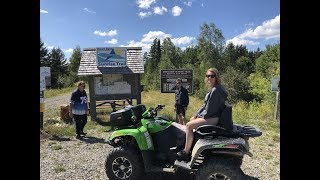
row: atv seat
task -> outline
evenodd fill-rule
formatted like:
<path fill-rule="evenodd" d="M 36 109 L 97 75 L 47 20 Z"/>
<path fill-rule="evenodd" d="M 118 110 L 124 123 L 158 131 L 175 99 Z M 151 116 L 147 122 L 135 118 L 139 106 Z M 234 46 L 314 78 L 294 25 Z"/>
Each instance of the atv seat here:
<path fill-rule="evenodd" d="M 228 137 L 232 135 L 233 134 L 232 131 L 229 131 L 224 128 L 219 126 L 209 125 L 201 125 L 203 126 L 199 126 L 195 131 L 195 136 L 205 137 L 209 136 L 212 137 L 223 136 Z"/>
<path fill-rule="evenodd" d="M 235 125 L 233 124 L 232 115 L 232 106 L 228 104 L 225 104 L 225 107 L 221 113 L 218 124 L 215 126 L 211 125 L 207 125 L 199 126 L 195 131 L 195 136 L 202 138 L 208 137 L 213 138 L 220 136 L 228 137 L 232 138 L 245 137 L 257 137 L 262 135 L 262 133 L 259 129 L 252 126 L 242 125 Z"/>
<path fill-rule="evenodd" d="M 228 138 L 249 137 L 258 137 L 262 135 L 262 132 L 257 128 L 252 126 L 244 125 L 239 125 L 235 124 L 234 126 L 233 124 L 233 130 L 231 131 L 229 131 L 223 128 L 218 126 L 208 125 L 199 126 L 195 131 L 195 136 L 198 138 L 215 138 L 219 136 L 228 137 Z"/>
<path fill-rule="evenodd" d="M 210 125 L 206 125 L 200 126 L 194 131 L 197 133 L 201 136 L 212 135 L 222 136 L 226 136 L 230 134 L 232 134 L 233 127 L 232 114 L 232 106 L 226 103 L 224 108 L 221 113 L 218 123 L 216 126 Z"/>

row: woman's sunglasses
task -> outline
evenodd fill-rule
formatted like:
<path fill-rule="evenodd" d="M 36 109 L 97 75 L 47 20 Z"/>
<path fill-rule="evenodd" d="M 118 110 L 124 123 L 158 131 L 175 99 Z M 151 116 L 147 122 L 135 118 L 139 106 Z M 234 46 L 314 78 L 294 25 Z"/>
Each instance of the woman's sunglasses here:
<path fill-rule="evenodd" d="M 207 78 L 212 77 L 210 78 L 215 78 L 217 76 L 213 74 L 214 75 L 206 75 Z"/>

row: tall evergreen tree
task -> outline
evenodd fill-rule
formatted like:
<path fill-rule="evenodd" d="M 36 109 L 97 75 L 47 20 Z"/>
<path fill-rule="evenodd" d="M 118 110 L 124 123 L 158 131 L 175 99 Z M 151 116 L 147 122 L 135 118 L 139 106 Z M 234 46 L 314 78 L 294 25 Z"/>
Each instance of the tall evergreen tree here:
<path fill-rule="evenodd" d="M 273 76 L 279 76 L 280 74 L 280 44 L 276 44 L 272 45 L 268 45 L 267 44 L 266 49 L 264 52 L 256 61 L 256 71 L 260 73 L 266 78 L 270 78 Z"/>
<path fill-rule="evenodd" d="M 82 54 L 80 46 L 76 46 L 76 48 L 74 49 L 72 54 L 69 60 L 69 62 L 68 69 L 70 73 L 77 73 L 79 68 L 81 58 Z"/>
<path fill-rule="evenodd" d="M 155 69 L 157 66 L 159 61 L 158 60 L 157 45 L 158 45 L 157 42 L 157 37 L 153 42 L 150 49 L 150 68 L 152 68 L 147 70 L 150 70 Z"/>
<path fill-rule="evenodd" d="M 157 66 L 160 62 L 161 56 L 161 46 L 160 39 L 157 40 L 156 51 L 156 57 L 155 58 L 157 63 L 156 64 Z"/>
<path fill-rule="evenodd" d="M 48 54 L 49 52 L 47 48 L 45 47 L 44 42 L 43 43 L 40 37 L 40 67 L 44 66 L 48 66 L 48 61 L 47 63 L 48 59 Z"/>
<path fill-rule="evenodd" d="M 199 57 L 200 61 L 205 61 L 207 65 L 213 67 L 211 66 L 217 67 L 218 62 L 221 58 L 222 53 L 224 44 L 225 44 L 225 39 L 222 34 L 222 31 L 216 27 L 214 23 L 210 23 L 210 24 L 204 23 L 200 28 L 201 30 L 200 34 L 198 38 L 198 43 L 200 51 L 199 52 Z"/>
<path fill-rule="evenodd" d="M 162 52 L 161 61 L 159 65 L 160 69 L 172 69 L 178 66 L 177 64 L 174 64 L 176 57 L 176 49 L 175 45 L 174 45 L 169 37 L 165 37 L 163 41 L 162 48 L 163 51 Z"/>
<path fill-rule="evenodd" d="M 52 88 L 61 88 L 63 85 L 62 79 L 60 79 L 64 76 L 68 75 L 67 68 L 68 70 L 68 65 L 67 67 L 65 56 L 63 52 L 60 48 L 53 48 L 49 54 L 48 63 L 49 61 L 49 67 L 51 67 L 51 82 Z"/>
<path fill-rule="evenodd" d="M 182 54 L 182 60 L 184 64 L 196 65 L 200 63 L 200 62 L 197 56 L 198 52 L 198 46 L 190 46 L 192 47 L 187 47 L 185 50 Z"/>
<path fill-rule="evenodd" d="M 236 62 L 236 67 L 239 71 L 245 73 L 248 77 L 253 71 L 254 73 L 254 63 L 250 58 L 243 56 L 241 56 Z"/>

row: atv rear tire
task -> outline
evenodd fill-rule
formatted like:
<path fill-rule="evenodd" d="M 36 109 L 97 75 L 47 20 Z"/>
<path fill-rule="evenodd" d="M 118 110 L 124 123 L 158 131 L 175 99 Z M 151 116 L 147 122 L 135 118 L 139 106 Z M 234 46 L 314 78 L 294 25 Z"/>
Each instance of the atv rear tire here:
<path fill-rule="evenodd" d="M 242 180 L 246 177 L 245 176 L 243 172 L 240 168 L 240 167 L 232 163 L 232 160 L 225 159 L 221 158 L 214 158 L 204 162 L 199 168 L 195 175 L 195 179 L 198 180 L 207 180 L 211 179 L 218 180 L 222 179 L 225 180 Z"/>
<path fill-rule="evenodd" d="M 128 147 L 118 147 L 113 149 L 107 156 L 105 163 L 105 170 L 107 175 L 110 180 L 121 180 L 119 179 L 130 180 L 140 179 L 143 177 L 144 173 L 144 165 L 140 154 L 136 149 L 126 146 Z"/>

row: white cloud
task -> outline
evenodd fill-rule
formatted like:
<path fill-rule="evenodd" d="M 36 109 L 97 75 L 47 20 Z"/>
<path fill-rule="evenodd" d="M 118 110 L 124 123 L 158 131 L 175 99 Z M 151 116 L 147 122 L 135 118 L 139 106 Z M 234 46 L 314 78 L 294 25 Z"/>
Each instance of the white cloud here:
<path fill-rule="evenodd" d="M 172 12 L 173 16 L 180 16 L 181 12 L 182 12 L 182 8 L 178 7 L 180 6 L 175 6 L 172 8 Z"/>
<path fill-rule="evenodd" d="M 96 12 L 93 11 L 88 9 L 89 8 L 84 8 L 83 10 L 87 12 L 95 14 Z"/>
<path fill-rule="evenodd" d="M 153 42 L 154 39 L 157 38 L 161 40 L 167 37 L 171 37 L 171 35 L 169 34 L 167 34 L 161 31 L 149 31 L 148 33 L 143 35 L 143 40 L 142 38 L 141 42 Z"/>
<path fill-rule="evenodd" d="M 227 45 L 229 42 L 233 42 L 235 44 L 241 44 L 245 45 L 247 44 L 252 45 L 256 45 L 260 43 L 256 42 L 247 39 L 264 39 L 266 40 L 276 38 L 280 38 L 280 14 L 273 19 L 265 21 L 259 26 L 254 29 L 254 30 L 250 28 L 243 33 L 229 40 L 227 40 Z"/>
<path fill-rule="evenodd" d="M 139 8 L 146 9 L 147 9 L 152 5 L 150 4 L 156 3 L 156 0 L 137 0 L 136 2 L 139 6 Z"/>
<path fill-rule="evenodd" d="M 253 30 L 251 28 L 247 30 L 243 33 L 238 36 L 241 38 L 250 38 L 254 39 L 265 38 L 263 39 L 279 38 L 280 36 L 280 15 L 279 15 L 274 18 L 275 19 L 268 20 L 262 23 L 263 24 L 257 27 Z"/>
<path fill-rule="evenodd" d="M 196 39 L 193 37 L 183 36 L 185 37 L 174 38 L 170 40 L 177 46 L 191 43 L 193 39 L 194 40 Z"/>
<path fill-rule="evenodd" d="M 63 51 L 66 53 L 72 53 L 74 51 L 72 50 L 74 49 L 70 48 Z"/>
<path fill-rule="evenodd" d="M 191 7 L 192 5 L 192 1 L 187 1 L 183 2 L 185 5 Z"/>
<path fill-rule="evenodd" d="M 153 14 L 150 12 L 139 12 L 139 14 L 138 14 L 140 17 L 142 19 L 151 15 Z"/>
<path fill-rule="evenodd" d="M 154 39 L 156 38 L 160 39 L 161 43 L 162 43 L 164 38 L 169 37 L 171 38 L 171 34 L 167 34 L 161 31 L 149 31 L 148 33 L 144 34 L 142 39 L 140 40 L 142 41 L 137 42 L 133 40 L 127 42 L 127 45 L 119 45 L 122 47 L 124 46 L 129 47 L 127 46 L 134 47 L 142 47 L 142 52 L 149 52 Z M 191 46 L 186 44 L 190 44 L 195 38 L 193 37 L 185 36 L 183 37 L 173 38 L 170 40 L 177 46 L 184 45 L 188 45 L 180 48 L 184 49 L 189 46 Z"/>
<path fill-rule="evenodd" d="M 205 4 L 201 3 L 201 7 L 204 7 L 204 5 Z"/>
<path fill-rule="evenodd" d="M 249 40 L 240 38 L 239 37 L 235 37 L 231 39 L 226 41 L 226 44 L 228 44 L 232 42 L 234 45 L 257 45 L 260 43 L 258 42 Z"/>
<path fill-rule="evenodd" d="M 40 8 L 40 13 L 46 13 L 44 14 L 48 13 L 48 11 L 41 9 Z"/>
<path fill-rule="evenodd" d="M 121 45 L 121 47 L 142 47 L 142 54 L 144 54 L 144 52 L 149 52 L 151 47 L 151 44 L 150 43 L 136 42 L 134 40 L 130 40 L 132 41 L 127 42 L 127 45 Z"/>
<path fill-rule="evenodd" d="M 167 12 L 167 7 L 166 9 L 163 5 L 160 9 L 160 7 L 156 7 L 152 10 L 154 10 L 154 14 L 163 15 L 164 12 Z"/>
<path fill-rule="evenodd" d="M 54 48 L 54 46 L 48 46 L 46 47 L 50 50 Z"/>
<path fill-rule="evenodd" d="M 110 44 L 117 44 L 118 42 L 118 40 L 113 38 L 114 39 L 108 40 L 110 41 L 105 41 L 105 43 Z"/>
<path fill-rule="evenodd" d="M 117 30 L 111 30 L 108 32 L 103 32 L 99 30 L 95 30 L 94 33 L 96 35 L 105 37 L 103 36 L 110 36 L 111 37 L 117 35 Z"/>

